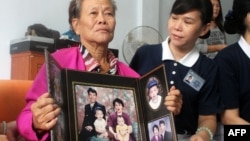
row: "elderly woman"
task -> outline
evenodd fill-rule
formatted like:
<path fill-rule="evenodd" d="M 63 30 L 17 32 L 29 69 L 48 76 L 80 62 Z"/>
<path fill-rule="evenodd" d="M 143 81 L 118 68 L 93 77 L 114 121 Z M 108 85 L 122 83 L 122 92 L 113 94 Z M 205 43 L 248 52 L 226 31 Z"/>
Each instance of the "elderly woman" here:
<path fill-rule="evenodd" d="M 113 40 L 115 25 L 116 24 L 115 15 L 116 6 L 113 0 L 74 0 L 74 7 L 72 21 L 72 27 L 75 33 L 79 35 L 81 43 L 80 47 L 65 48 L 57 51 L 52 55 L 62 67 L 70 69 L 99 73 L 133 77 L 139 77 L 139 75 L 122 62 L 120 62 L 108 48 L 109 43 Z M 47 87 L 45 66 L 44 64 L 36 77 L 33 84 L 26 97 L 27 104 L 17 119 L 17 126 L 20 134 L 28 140 L 49 140 L 49 130 L 53 128 L 58 119 L 57 117 L 61 110 L 54 102 L 54 100 L 49 95 Z M 165 106 L 171 111 L 177 114 L 180 110 L 182 101 L 180 93 L 173 93 L 168 97 L 167 95 Z"/>
<path fill-rule="evenodd" d="M 74 30 L 80 37 L 81 44 L 79 47 L 65 48 L 57 51 L 52 54 L 62 67 L 72 69 L 107 74 L 135 77 L 139 77 L 139 75 L 127 66 L 118 60 L 108 48 L 109 43 L 112 41 L 116 22 L 115 17 L 115 12 L 116 8 L 115 3 L 111 0 L 75 0 L 75 16 L 72 20 L 72 25 Z M 27 104 L 21 113 L 17 120 L 17 126 L 20 134 L 28 140 L 49 140 L 49 131 L 56 123 L 58 119 L 57 116 L 61 110 L 54 102 L 52 98 L 49 96 L 47 87 L 45 65 L 44 65 L 37 75 L 31 88 L 26 97 Z"/>

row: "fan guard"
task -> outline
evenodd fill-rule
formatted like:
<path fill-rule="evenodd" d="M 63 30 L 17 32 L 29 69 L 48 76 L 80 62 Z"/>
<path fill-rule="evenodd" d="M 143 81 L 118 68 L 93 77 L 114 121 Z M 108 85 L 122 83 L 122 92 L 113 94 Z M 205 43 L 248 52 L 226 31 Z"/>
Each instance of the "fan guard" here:
<path fill-rule="evenodd" d="M 158 31 L 152 27 L 148 26 L 139 26 L 134 28 L 128 33 L 123 41 L 122 52 L 123 50 L 123 56 L 126 62 L 127 63 L 129 64 L 134 54 L 138 48 L 144 45 L 149 44 L 157 44 L 162 42 L 163 41 L 162 37 Z"/>

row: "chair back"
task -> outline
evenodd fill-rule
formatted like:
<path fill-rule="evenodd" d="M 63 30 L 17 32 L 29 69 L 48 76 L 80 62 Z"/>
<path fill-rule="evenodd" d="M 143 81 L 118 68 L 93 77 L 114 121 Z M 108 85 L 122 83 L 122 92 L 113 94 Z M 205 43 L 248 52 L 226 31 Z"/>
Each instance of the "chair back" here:
<path fill-rule="evenodd" d="M 7 122 L 11 121 L 16 120 L 17 117 L 26 104 L 25 98 L 26 94 L 31 86 L 33 82 L 32 80 L 0 80 L 0 122 L 3 121 L 7 121 Z"/>

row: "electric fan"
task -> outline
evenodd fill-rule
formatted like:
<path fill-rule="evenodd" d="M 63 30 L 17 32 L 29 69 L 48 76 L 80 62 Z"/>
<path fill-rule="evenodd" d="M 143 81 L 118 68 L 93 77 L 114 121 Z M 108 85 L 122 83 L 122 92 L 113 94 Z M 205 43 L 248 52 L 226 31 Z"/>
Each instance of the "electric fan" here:
<path fill-rule="evenodd" d="M 163 41 L 162 37 L 158 31 L 152 27 L 148 26 L 139 26 L 134 28 L 128 33 L 123 41 L 122 52 L 123 50 L 123 56 L 126 62 L 127 63 L 129 64 L 134 54 L 138 48 L 144 45 L 151 44 L 157 44 L 162 42 Z"/>

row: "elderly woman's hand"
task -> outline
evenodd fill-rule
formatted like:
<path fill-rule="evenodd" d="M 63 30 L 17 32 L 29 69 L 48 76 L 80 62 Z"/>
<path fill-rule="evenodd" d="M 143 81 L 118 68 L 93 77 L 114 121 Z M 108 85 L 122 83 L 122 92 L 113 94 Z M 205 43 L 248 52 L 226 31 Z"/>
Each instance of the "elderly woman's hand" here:
<path fill-rule="evenodd" d="M 180 113 L 182 106 L 183 101 L 182 100 L 182 96 L 181 92 L 177 89 L 176 90 L 175 86 L 172 86 L 169 91 L 168 95 L 165 97 L 165 101 L 164 104 L 169 111 L 173 112 L 174 115 L 178 115 Z"/>
<path fill-rule="evenodd" d="M 58 106 L 59 105 L 55 104 L 54 99 L 50 97 L 49 93 L 45 93 L 39 97 L 36 102 L 35 102 L 31 105 L 31 109 L 33 116 L 33 128 L 36 129 L 37 133 L 42 133 L 51 129 L 56 123 L 58 119 L 57 117 L 61 110 Z"/>

